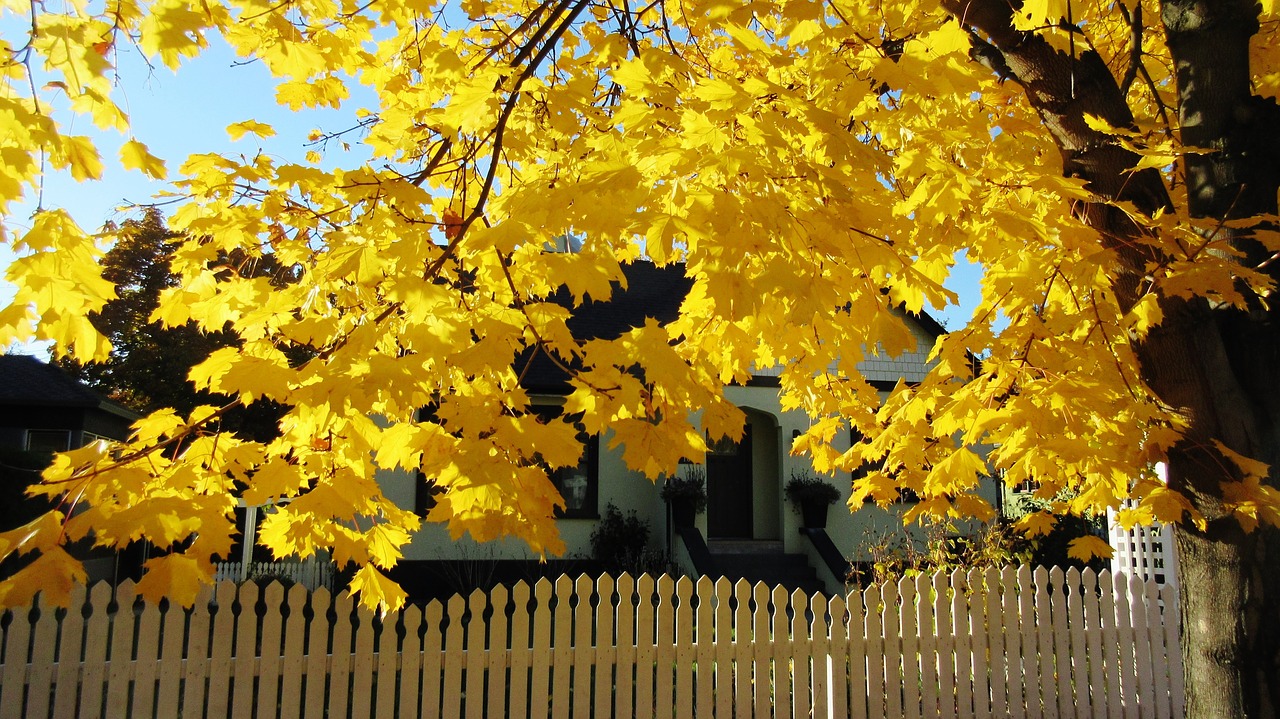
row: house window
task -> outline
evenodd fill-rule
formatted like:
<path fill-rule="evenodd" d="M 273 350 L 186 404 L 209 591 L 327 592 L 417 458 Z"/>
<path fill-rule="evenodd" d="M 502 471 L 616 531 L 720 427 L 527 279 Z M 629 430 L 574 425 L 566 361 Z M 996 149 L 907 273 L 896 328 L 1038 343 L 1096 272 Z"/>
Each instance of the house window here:
<path fill-rule="evenodd" d="M 564 500 L 565 508 L 557 512 L 557 518 L 571 519 L 576 518 L 595 519 L 599 518 L 598 502 L 599 466 L 599 438 L 588 434 L 580 429 L 577 440 L 583 444 L 583 451 L 578 464 L 549 471 L 549 477 Z M 560 406 L 540 405 L 531 408 L 544 422 L 559 421 L 563 410 Z"/>
<path fill-rule="evenodd" d="M 1027 479 L 1015 485 L 1013 492 L 1020 494 L 1027 494 L 1036 492 L 1041 486 L 1039 481 L 1030 479 Z"/>
<path fill-rule="evenodd" d="M 70 449 L 71 432 L 67 430 L 28 430 L 26 440 L 26 450 L 34 452 L 62 452 Z"/>
<path fill-rule="evenodd" d="M 559 518 L 598 518 L 598 460 L 599 438 L 581 433 L 578 438 L 584 444 L 582 456 L 576 466 L 561 468 L 552 472 L 550 476 L 565 502 L 565 509 L 558 513 Z"/>

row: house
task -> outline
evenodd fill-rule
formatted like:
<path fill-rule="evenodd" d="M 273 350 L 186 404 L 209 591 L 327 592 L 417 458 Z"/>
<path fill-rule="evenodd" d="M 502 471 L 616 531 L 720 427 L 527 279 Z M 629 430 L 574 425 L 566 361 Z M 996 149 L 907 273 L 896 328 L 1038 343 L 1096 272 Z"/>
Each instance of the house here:
<path fill-rule="evenodd" d="M 46 508 L 40 501 L 25 497 L 24 488 L 39 479 L 40 471 L 49 461 L 53 453 L 78 448 L 100 439 L 125 439 L 139 414 L 102 396 L 74 379 L 58 367 L 25 355 L 0 355 L 0 462 L 4 465 L 0 478 L 0 530 L 6 530 L 28 521 Z M 124 560 L 118 554 L 86 549 L 81 552 L 90 581 L 116 578 L 121 566 L 137 564 L 132 559 Z"/>
<path fill-rule="evenodd" d="M 123 439 L 128 436 L 131 424 L 141 415 L 96 393 L 55 366 L 26 355 L 0 355 L 0 448 L 37 452 L 58 452 L 80 447 L 98 439 Z"/>
<path fill-rule="evenodd" d="M 564 557 L 540 566 L 524 544 L 514 540 L 481 544 L 465 536 L 455 543 L 442 525 L 426 524 L 413 539 L 393 575 L 416 599 L 507 581 L 592 569 L 590 538 L 609 504 L 634 513 L 651 527 L 650 548 L 666 553 L 684 573 L 787 582 L 808 588 L 834 591 L 843 586 L 851 562 L 867 561 L 863 548 L 876 539 L 903 532 L 900 508 L 883 509 L 871 504 L 852 513 L 845 508 L 853 480 L 847 473 L 830 479 L 842 493 L 823 532 L 802 528 L 800 516 L 784 498 L 784 486 L 793 473 L 812 472 L 807 458 L 790 456 L 790 442 L 810 425 L 805 413 L 781 409 L 777 370 L 764 370 L 743 385 L 726 387 L 726 396 L 746 413 L 746 433 L 740 443 L 715 443 L 705 459 L 709 507 L 697 520 L 695 533 L 676 532 L 670 525 L 666 506 L 653 482 L 624 465 L 621 451 L 610 449 L 608 438 L 590 438 L 580 467 L 554 476 L 567 507 L 557 522 L 568 551 Z M 652 318 L 664 323 L 674 320 L 692 284 L 680 264 L 661 267 L 639 261 L 625 267 L 628 287 L 616 289 L 610 302 L 589 302 L 575 309 L 567 325 L 577 338 L 614 338 Z M 920 381 L 928 371 L 928 352 L 944 328 L 926 315 L 907 318 L 917 341 L 916 349 L 893 358 L 871 356 L 860 366 L 869 381 L 886 396 L 899 380 Z M 568 376 L 546 358 L 534 357 L 521 382 L 534 401 L 553 405 L 569 392 Z M 378 479 L 385 495 L 401 506 L 425 510 L 432 503 L 429 486 L 407 471 L 383 471 Z M 983 490 L 994 503 L 997 491 L 993 482 Z"/>

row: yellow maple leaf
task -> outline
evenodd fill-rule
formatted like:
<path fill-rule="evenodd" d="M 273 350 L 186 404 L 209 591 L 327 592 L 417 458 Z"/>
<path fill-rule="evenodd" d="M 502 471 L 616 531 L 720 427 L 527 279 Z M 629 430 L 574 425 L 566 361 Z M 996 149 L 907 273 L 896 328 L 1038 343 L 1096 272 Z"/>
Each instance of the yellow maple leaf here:
<path fill-rule="evenodd" d="M 384 616 L 388 613 L 399 609 L 403 606 L 407 596 L 403 589 L 371 565 L 367 564 L 359 569 L 352 578 L 349 584 L 351 591 L 358 596 L 361 605 Z"/>
<path fill-rule="evenodd" d="M 271 125 L 254 120 L 247 120 L 228 125 L 226 130 L 232 141 L 238 141 L 247 134 L 252 134 L 262 138 L 266 138 L 274 136 L 277 133 Z"/>
<path fill-rule="evenodd" d="M 167 174 L 165 162 L 151 154 L 145 144 L 132 139 L 123 144 L 120 151 L 122 165 L 127 169 L 137 169 L 151 178 L 160 180 L 165 178 Z"/>
<path fill-rule="evenodd" d="M 1047 536 L 1057 524 L 1057 518 L 1051 514 L 1042 511 L 1038 511 L 1024 515 L 1014 525 L 1017 530 L 1022 532 L 1028 537 Z"/>
<path fill-rule="evenodd" d="M 1105 540 L 1093 535 L 1089 535 L 1071 540 L 1068 546 L 1068 557 L 1087 563 L 1095 557 L 1106 559 L 1113 557 L 1113 550 Z"/>
<path fill-rule="evenodd" d="M 138 593 L 149 601 L 157 603 L 166 597 L 183 607 L 192 607 L 203 585 L 210 583 L 211 577 L 196 559 L 182 554 L 169 554 L 148 560 L 143 564 L 144 574 L 137 586 Z"/>
<path fill-rule="evenodd" d="M 80 562 L 72 557 L 61 546 L 52 546 L 41 551 L 34 561 L 0 583 L 0 605 L 11 607 L 29 606 L 33 600 L 38 592 L 47 606 L 65 606 L 69 603 L 73 586 L 86 582 L 87 576 Z"/>

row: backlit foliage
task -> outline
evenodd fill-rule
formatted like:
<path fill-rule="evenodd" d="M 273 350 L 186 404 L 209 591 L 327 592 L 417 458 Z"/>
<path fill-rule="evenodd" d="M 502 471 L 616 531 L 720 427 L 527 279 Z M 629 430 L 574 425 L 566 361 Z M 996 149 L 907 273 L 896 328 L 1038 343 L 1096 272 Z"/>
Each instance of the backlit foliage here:
<path fill-rule="evenodd" d="M 934 2 L 667 0 L 464 0 L 460 3 L 342 0 L 34 3 L 6 0 L 0 54 L 0 204 L 10 212 L 53 169 L 92 183 L 110 162 L 171 181 L 184 202 L 171 211 L 171 226 L 189 236 L 172 263 L 182 285 L 165 292 L 157 319 L 237 332 L 244 347 L 219 350 L 191 372 L 194 385 L 250 402 L 264 397 L 289 405 L 278 440 L 258 444 L 218 432 L 221 407 L 148 416 L 124 446 L 93 445 L 61 456 L 37 491 L 61 498 L 57 512 L 0 539 L 0 553 L 40 551 L 38 562 L 0 587 L 0 604 L 20 603 L 39 587 L 56 595 L 79 570 L 59 545 L 90 535 L 103 546 L 143 539 L 174 551 L 150 562 L 141 590 L 188 601 L 232 542 L 235 503 L 293 500 L 262 522 L 261 539 L 280 556 L 328 549 L 338 563 L 359 566 L 353 584 L 368 602 L 396 606 L 404 596 L 384 575 L 420 521 L 382 496 L 374 476 L 379 467 L 418 469 L 444 489 L 427 519 L 482 540 L 515 534 L 540 554 L 562 551 L 552 511 L 561 501 L 544 468 L 576 464 L 582 447 L 569 420 L 539 421 L 519 380 L 530 350 L 575 368 L 565 414 L 622 446 L 627 464 L 653 477 L 705 452 L 706 438 L 740 433 L 742 416 L 721 391 L 759 368 L 781 366 L 782 405 L 809 413 L 812 427 L 794 443 L 824 473 L 883 459 L 883 468 L 856 481 L 852 502 L 891 501 L 904 486 L 922 498 L 910 516 L 991 516 L 978 479 L 999 470 L 1007 482 L 1037 481 L 1045 498 L 1072 490 L 1065 512 L 1097 511 L 1133 496 L 1124 521 L 1181 520 L 1192 504 L 1151 479 L 1149 467 L 1179 437 L 1180 419 L 1143 387 L 1132 345 L 1161 320 L 1158 296 L 1195 294 L 1241 304 L 1239 277 L 1265 297 L 1271 280 L 1238 267 L 1179 210 L 1138 218 L 1169 263 L 1149 268 L 1131 308 L 1115 298 L 1115 254 L 1070 209 L 1091 196 L 1081 181 L 1064 177 L 1057 147 L 1018 86 L 969 58 L 970 34 Z M 138 136 L 108 158 L 77 127 L 130 131 L 113 72 L 121 53 L 140 52 L 170 68 L 201 52 L 215 35 L 280 78 L 275 100 L 293 110 L 344 108 L 372 160 L 353 165 L 334 141 L 296 165 L 265 155 L 156 158 Z M 6 238 L 22 256 L 7 272 L 19 295 L 0 315 L 0 343 L 45 338 L 85 361 L 110 351 L 85 317 L 112 295 L 95 262 L 112 238 L 92 235 L 52 207 L 28 221 L 5 217 Z M 1158 23 L 1147 23 L 1134 49 L 1130 9 L 1120 4 L 1032 0 L 1014 20 L 1069 53 L 1097 52 L 1119 77 L 1136 57 L 1141 69 L 1125 88 L 1137 122 L 1131 129 L 1094 122 L 1163 173 L 1179 206 L 1170 58 Z M 639 259 L 684 263 L 695 283 L 677 321 L 583 344 L 566 330 L 567 310 L 546 298 L 563 286 L 578 300 L 606 298 L 624 263 Z M 974 317 L 932 347 L 933 371 L 917 386 L 900 385 L 884 403 L 855 367 L 868 353 L 897 354 L 915 342 L 901 315 L 955 301 L 942 285 L 960 249 L 986 270 Z M 1280 519 L 1278 494 L 1258 481 L 1266 469 L 1244 456 L 1232 506 L 1244 523 Z M 1256 52 L 1257 92 L 1273 95 L 1278 83 L 1274 3 L 1267 4 Z M 282 288 L 218 258 L 271 256 L 302 279 Z M 579 254 L 547 254 L 543 245 L 567 233 L 584 239 Z M 254 120 L 227 128 L 244 142 L 276 131 Z M 853 426 L 866 441 L 845 452 L 832 447 Z M 360 84 L 377 96 L 368 108 L 346 101 Z M 288 348 L 304 347 L 313 360 L 291 367 Z M 414 421 L 426 405 L 436 406 L 433 422 Z"/>

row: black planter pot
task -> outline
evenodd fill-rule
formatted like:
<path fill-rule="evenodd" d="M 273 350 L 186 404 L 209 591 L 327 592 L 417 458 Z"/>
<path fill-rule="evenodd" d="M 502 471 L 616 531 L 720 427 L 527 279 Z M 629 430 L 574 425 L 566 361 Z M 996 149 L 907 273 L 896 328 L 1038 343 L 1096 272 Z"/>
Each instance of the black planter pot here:
<path fill-rule="evenodd" d="M 817 500 L 806 500 L 801 502 L 801 512 L 804 527 L 812 529 L 825 529 L 827 524 L 828 509 L 830 505 L 828 502 Z"/>
<path fill-rule="evenodd" d="M 672 516 L 673 526 L 680 528 L 690 527 L 694 526 L 697 513 L 694 500 L 685 498 L 674 498 L 670 500 Z"/>

